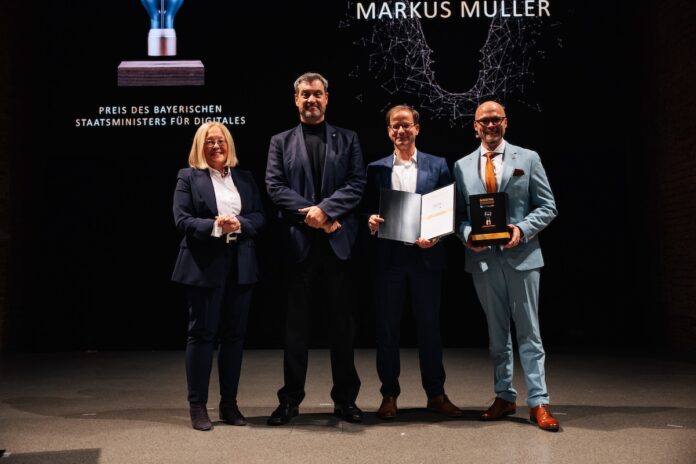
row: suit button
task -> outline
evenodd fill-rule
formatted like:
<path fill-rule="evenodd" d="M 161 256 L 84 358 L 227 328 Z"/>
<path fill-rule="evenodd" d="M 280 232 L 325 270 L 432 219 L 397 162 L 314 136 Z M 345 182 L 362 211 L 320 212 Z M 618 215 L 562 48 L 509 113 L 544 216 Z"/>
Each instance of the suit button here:
<path fill-rule="evenodd" d="M 316 199 L 315 194 L 314 196 L 313 194 L 311 199 L 313 203 L 314 201 L 315 203 Z"/>

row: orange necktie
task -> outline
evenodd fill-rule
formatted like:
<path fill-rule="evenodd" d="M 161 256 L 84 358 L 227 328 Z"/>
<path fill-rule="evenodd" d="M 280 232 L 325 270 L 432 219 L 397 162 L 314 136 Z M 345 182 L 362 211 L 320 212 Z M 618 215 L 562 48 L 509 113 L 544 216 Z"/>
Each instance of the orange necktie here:
<path fill-rule="evenodd" d="M 492 158 L 499 154 L 497 153 L 489 152 L 484 155 L 487 159 L 485 170 L 485 180 L 484 180 L 487 193 L 493 193 L 497 192 L 497 184 L 496 180 L 494 167 Z"/>

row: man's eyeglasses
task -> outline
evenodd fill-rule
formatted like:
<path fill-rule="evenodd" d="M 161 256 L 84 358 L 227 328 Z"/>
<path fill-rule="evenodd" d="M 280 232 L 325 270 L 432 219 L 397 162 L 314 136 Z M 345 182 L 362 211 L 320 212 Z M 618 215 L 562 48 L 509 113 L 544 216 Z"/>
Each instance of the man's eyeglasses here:
<path fill-rule="evenodd" d="M 396 123 L 398 124 L 389 125 L 388 127 L 395 132 L 398 132 L 399 129 L 408 130 L 414 126 L 415 126 L 415 124 L 409 123 Z"/>
<path fill-rule="evenodd" d="M 481 125 L 486 126 L 491 126 L 495 127 L 500 125 L 506 118 L 507 117 L 493 117 L 489 118 L 484 118 L 474 121 Z"/>
<path fill-rule="evenodd" d="M 209 139 L 205 141 L 205 144 L 209 147 L 214 147 L 215 145 L 216 144 L 220 146 L 225 146 L 226 144 L 226 140 L 224 139 L 219 139 L 215 140 L 211 139 Z"/>

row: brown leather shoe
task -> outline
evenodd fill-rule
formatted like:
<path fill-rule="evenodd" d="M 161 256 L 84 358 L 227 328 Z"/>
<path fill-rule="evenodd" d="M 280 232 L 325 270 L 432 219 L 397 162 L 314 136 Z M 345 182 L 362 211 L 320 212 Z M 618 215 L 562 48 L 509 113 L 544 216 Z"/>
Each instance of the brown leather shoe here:
<path fill-rule="evenodd" d="M 530 409 L 530 422 L 537 424 L 541 429 L 554 432 L 559 430 L 559 424 L 557 420 L 553 417 L 550 411 L 548 404 L 543 404 L 538 406 L 537 406 Z"/>
<path fill-rule="evenodd" d="M 498 397 L 496 397 L 492 405 L 485 411 L 480 415 L 480 420 L 487 421 L 499 419 L 505 416 L 511 415 L 516 413 L 516 405 L 514 402 L 510 402 Z"/>
<path fill-rule="evenodd" d="M 428 400 L 427 407 L 428 410 L 450 417 L 459 417 L 463 415 L 463 412 L 450 401 L 446 394 L 440 394 Z"/>
<path fill-rule="evenodd" d="M 385 396 L 382 401 L 381 405 L 377 412 L 377 416 L 382 419 L 394 419 L 397 414 L 397 401 L 396 397 L 392 396 Z"/>

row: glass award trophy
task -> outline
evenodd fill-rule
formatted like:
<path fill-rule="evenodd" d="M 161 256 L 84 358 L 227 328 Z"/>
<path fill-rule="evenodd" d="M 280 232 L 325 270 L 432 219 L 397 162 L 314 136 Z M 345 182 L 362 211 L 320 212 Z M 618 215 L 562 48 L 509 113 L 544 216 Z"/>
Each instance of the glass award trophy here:
<path fill-rule="evenodd" d="M 204 86 L 204 66 L 200 60 L 186 60 L 154 59 L 145 61 L 122 61 L 118 67 L 118 86 Z M 149 57 L 172 57 L 177 55 L 177 36 L 174 27 L 174 18 L 184 0 L 141 0 L 150 18 L 150 29 L 148 35 L 147 48 Z"/>

